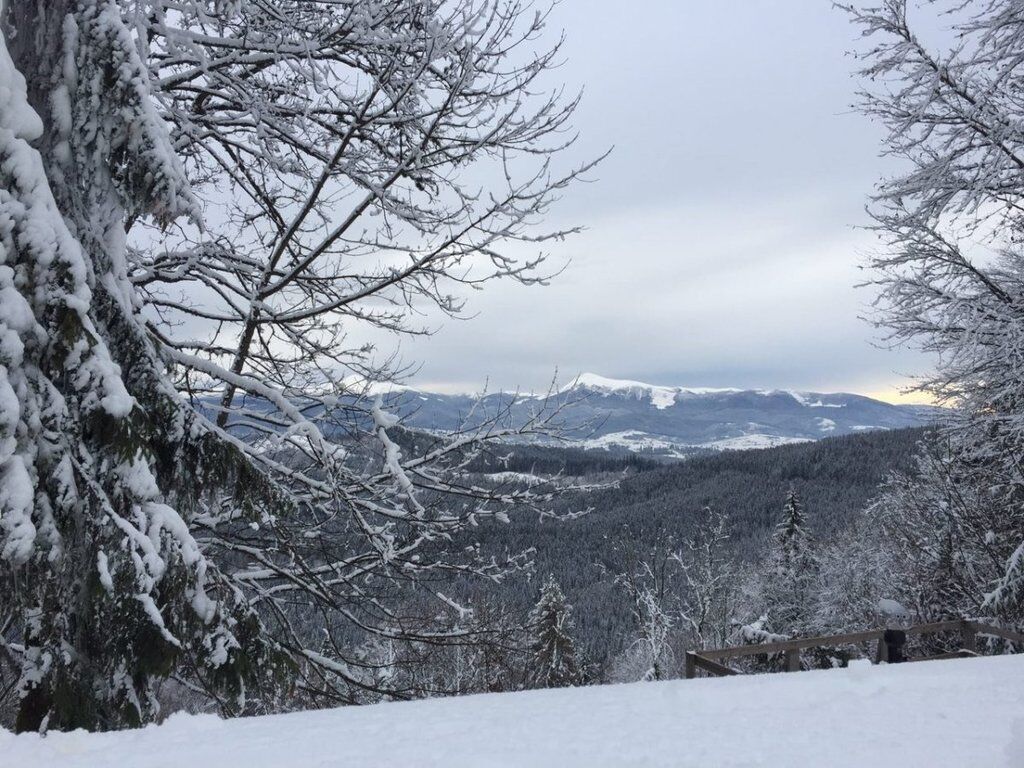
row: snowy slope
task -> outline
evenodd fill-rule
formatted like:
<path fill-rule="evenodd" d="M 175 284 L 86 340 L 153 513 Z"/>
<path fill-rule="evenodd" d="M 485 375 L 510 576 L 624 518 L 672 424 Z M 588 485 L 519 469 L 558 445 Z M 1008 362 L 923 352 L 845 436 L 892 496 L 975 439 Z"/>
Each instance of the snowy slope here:
<path fill-rule="evenodd" d="M 0 765 L 4 768 L 171 768 L 340 768 L 344 766 L 433 766 L 449 768 L 647 766 L 718 768 L 746 766 L 864 768 L 871 766 L 1017 768 L 1024 765 L 1024 657 L 998 657 L 825 671 L 491 695 L 301 713 L 223 722 L 212 716 L 173 716 L 166 724 L 139 731 L 104 734 L 13 735 L 0 731 Z"/>
<path fill-rule="evenodd" d="M 612 379 L 592 373 L 584 373 L 560 391 L 563 393 L 578 390 L 584 390 L 605 395 L 617 395 L 640 400 L 646 399 L 657 409 L 662 410 L 673 406 L 679 397 L 719 394 L 739 393 L 743 391 L 735 388 L 690 388 L 674 386 L 659 386 L 631 380 Z"/>

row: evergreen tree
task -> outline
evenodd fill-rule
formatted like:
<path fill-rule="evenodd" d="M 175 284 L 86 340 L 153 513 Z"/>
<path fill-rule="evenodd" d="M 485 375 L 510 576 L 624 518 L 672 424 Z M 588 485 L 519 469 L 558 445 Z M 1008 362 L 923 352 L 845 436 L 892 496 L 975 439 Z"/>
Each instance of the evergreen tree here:
<path fill-rule="evenodd" d="M 0 397 L 0 523 L 2 527 L 2 608 L 21 636 L 18 729 L 87 727 L 104 728 L 140 723 L 156 713 L 153 683 L 178 665 L 195 667 L 198 677 L 242 700 L 245 670 L 256 668 L 258 620 L 225 589 L 219 573 L 204 555 L 185 521 L 216 490 L 243 483 L 252 491 L 238 504 L 275 503 L 243 456 L 210 436 L 166 381 L 165 365 L 144 332 L 127 276 L 124 220 L 146 213 L 163 222 L 195 214 L 194 202 L 163 125 L 148 102 L 148 78 L 116 3 L 100 0 L 8 4 L 6 22 L 17 29 L 17 52 L 34 56 L 28 84 L 0 41 Z"/>
<path fill-rule="evenodd" d="M 765 608 L 772 626 L 776 631 L 791 634 L 807 631 L 813 611 L 813 592 L 818 565 L 811 536 L 808 530 L 803 504 L 795 490 L 791 488 L 786 495 L 782 517 L 775 531 L 765 579 Z"/>
<path fill-rule="evenodd" d="M 2 6 L 0 49 L 0 634 L 20 677 L 17 728 L 113 728 L 147 722 L 157 715 L 156 682 L 173 676 L 229 714 L 274 706 L 283 664 L 324 701 L 347 700 L 390 679 L 359 663 L 366 635 L 443 640 L 433 623 L 439 610 L 464 613 L 438 586 L 438 574 L 502 576 L 522 566 L 520 558 L 484 558 L 475 546 L 449 547 L 462 532 L 522 505 L 546 515 L 550 493 L 486 488 L 464 482 L 464 468 L 488 441 L 545 428 L 543 415 L 521 431 L 489 420 L 469 434 L 437 439 L 417 452 L 400 445 L 396 420 L 368 395 L 369 386 L 398 376 L 366 347 L 346 341 L 356 323 L 416 334 L 413 305 L 426 300 L 455 315 L 462 305 L 451 293 L 481 263 L 473 284 L 496 277 L 538 281 L 540 262 L 501 253 L 507 240 L 539 241 L 565 234 L 536 232 L 533 223 L 578 171 L 553 176 L 546 161 L 560 150 L 575 100 L 525 98 L 556 59 L 557 47 L 516 64 L 510 52 L 538 35 L 544 17 L 515 4 L 496 8 L 470 0 L 227 2 L 200 0 L 6 0 Z M 542 166 L 508 173 L 493 196 L 459 174 L 477 161 L 514 156 Z M 397 266 L 395 252 L 414 256 Z"/>
<path fill-rule="evenodd" d="M 549 577 L 542 587 L 540 598 L 529 616 L 529 621 L 534 637 L 531 647 L 532 655 L 530 663 L 530 683 L 532 687 L 550 688 L 576 685 L 582 682 L 583 677 L 573 636 L 574 626 L 571 607 L 567 602 L 561 589 L 553 577 Z"/>

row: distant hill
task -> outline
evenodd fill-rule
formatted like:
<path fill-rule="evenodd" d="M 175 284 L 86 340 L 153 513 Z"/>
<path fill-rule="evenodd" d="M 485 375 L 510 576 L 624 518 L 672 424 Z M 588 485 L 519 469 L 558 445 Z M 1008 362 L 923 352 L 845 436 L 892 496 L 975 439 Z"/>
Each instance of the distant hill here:
<path fill-rule="evenodd" d="M 407 389 L 384 393 L 386 405 L 401 415 L 409 428 L 444 432 L 477 422 L 508 406 L 513 420 L 521 422 L 542 407 L 566 404 L 562 414 L 571 434 L 584 448 L 623 449 L 658 457 L 683 458 L 704 450 L 738 450 L 812 441 L 834 436 L 924 425 L 937 414 L 937 409 L 891 404 L 855 394 L 762 390 L 718 389 L 655 386 L 640 382 L 610 379 L 588 373 L 553 395 L 512 396 L 503 392 L 480 396 L 443 394 Z"/>

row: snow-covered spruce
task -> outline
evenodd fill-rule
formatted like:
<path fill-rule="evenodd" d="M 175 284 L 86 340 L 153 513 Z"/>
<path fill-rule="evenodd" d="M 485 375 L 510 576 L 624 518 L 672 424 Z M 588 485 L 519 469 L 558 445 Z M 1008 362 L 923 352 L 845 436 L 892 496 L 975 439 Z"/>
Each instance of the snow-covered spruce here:
<path fill-rule="evenodd" d="M 573 636 L 574 628 L 572 609 L 556 581 L 550 576 L 542 585 L 540 597 L 529 617 L 529 624 L 532 635 L 529 680 L 531 687 L 550 688 L 577 685 L 583 681 L 583 672 Z"/>
<path fill-rule="evenodd" d="M 557 46 L 515 64 L 509 51 L 535 42 L 546 15 L 474 0 L 278 4 L 200 1 L 6 0 L 0 55 L 0 562 L 3 656 L 20 674 L 19 728 L 111 728 L 151 720 L 157 712 L 156 683 L 167 678 L 229 714 L 277 707 L 282 692 L 311 705 L 395 693 L 358 650 L 366 637 L 439 643 L 468 637 L 461 622 L 471 611 L 445 595 L 439 581 L 458 574 L 500 579 L 525 563 L 525 557 L 483 558 L 462 532 L 518 507 L 546 514 L 549 495 L 529 489 L 497 489 L 464 481 L 463 468 L 490 439 L 547 429 L 545 412 L 510 431 L 491 418 L 468 434 L 418 444 L 363 397 L 366 382 L 392 381 L 396 373 L 346 337 L 353 323 L 414 333 L 413 302 L 431 302 L 449 314 L 461 310 L 448 286 L 503 277 L 527 283 L 543 281 L 542 259 L 519 262 L 501 249 L 508 240 L 541 242 L 567 233 L 536 231 L 531 225 L 580 170 L 552 167 L 576 101 L 556 93 L 536 99 L 542 74 L 557 61 Z M 481 192 L 463 170 L 499 157 L 507 186 Z"/>
<path fill-rule="evenodd" d="M 147 195 L 130 192 L 139 207 L 166 216 L 178 203 L 161 178 L 181 178 L 177 167 L 169 166 L 121 121 L 149 111 L 136 54 L 114 4 L 78 3 L 75 14 L 64 15 L 59 3 L 49 6 L 56 17 L 38 20 L 59 25 L 52 74 L 37 66 L 36 77 L 58 73 L 52 120 L 43 120 L 27 101 L 31 92 L 4 45 L 0 47 L 0 287 L 0 514 L 5 632 L 20 632 L 21 643 L 6 645 L 20 665 L 18 728 L 100 726 L 143 721 L 156 711 L 152 682 L 185 656 L 204 676 L 228 678 L 242 648 L 234 630 L 237 623 L 210 595 L 218 580 L 172 501 L 174 488 L 161 488 L 154 475 L 158 451 L 172 460 L 187 444 L 171 390 L 164 389 L 165 406 L 173 426 L 149 417 L 132 394 L 142 382 L 162 380 L 162 367 L 146 349 L 127 351 L 127 343 L 146 344 L 125 294 L 123 186 L 105 163 L 110 153 L 131 150 L 137 164 L 125 163 L 122 170 L 157 182 Z M 12 19 L 22 23 L 24 8 L 11 6 Z M 156 120 L 139 131 L 164 129 Z M 126 78 L 111 87 L 110 73 Z M 44 146 L 45 159 L 29 142 Z M 241 692 L 237 677 L 228 687 Z M 32 27 L 18 26 L 27 38 Z"/>
<path fill-rule="evenodd" d="M 805 510 L 797 492 L 791 488 L 786 495 L 781 519 L 776 528 L 765 568 L 762 594 L 763 610 L 768 616 L 771 626 L 778 632 L 794 635 L 807 634 L 812 619 L 818 564 L 813 541 L 808 530 Z"/>

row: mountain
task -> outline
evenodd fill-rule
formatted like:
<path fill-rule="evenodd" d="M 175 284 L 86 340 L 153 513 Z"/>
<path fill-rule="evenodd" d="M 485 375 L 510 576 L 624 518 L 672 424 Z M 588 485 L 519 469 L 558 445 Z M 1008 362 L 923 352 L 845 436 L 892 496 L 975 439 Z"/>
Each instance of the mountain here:
<path fill-rule="evenodd" d="M 707 450 L 762 448 L 860 432 L 920 426 L 934 420 L 938 410 L 920 406 L 895 405 L 855 394 L 802 392 L 781 390 L 713 389 L 653 385 L 636 381 L 609 379 L 595 374 L 585 374 L 554 394 L 516 397 L 504 392 L 476 396 L 433 393 L 404 388 L 385 393 L 385 405 L 402 416 L 407 427 L 445 432 L 482 422 L 488 416 L 508 408 L 512 422 L 521 423 L 540 408 L 562 406 L 561 420 L 566 423 L 569 435 L 585 448 L 623 449 L 676 459 Z"/>

